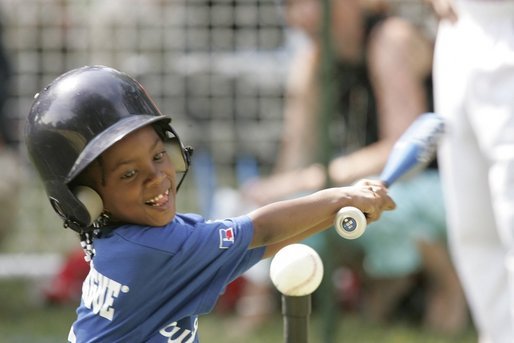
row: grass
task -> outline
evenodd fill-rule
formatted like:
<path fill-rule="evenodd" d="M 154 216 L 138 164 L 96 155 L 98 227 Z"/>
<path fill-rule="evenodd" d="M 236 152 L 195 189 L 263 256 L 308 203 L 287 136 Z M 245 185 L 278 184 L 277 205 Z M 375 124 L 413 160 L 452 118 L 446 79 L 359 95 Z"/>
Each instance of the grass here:
<path fill-rule="evenodd" d="M 0 342 L 11 343 L 40 343 L 61 342 L 65 341 L 70 326 L 75 317 L 75 305 L 55 306 L 48 306 L 42 303 L 39 296 L 40 286 L 37 282 L 24 280 L 0 280 Z M 477 341 L 476 334 L 471 328 L 462 335 L 455 337 L 448 337 L 424 331 L 418 327 L 408 323 L 400 322 L 388 325 L 372 325 L 361 320 L 353 315 L 345 315 L 337 319 L 337 329 L 334 342 L 353 342 L 364 343 L 369 342 L 398 343 L 469 343 Z M 215 314 L 210 314 L 200 319 L 200 335 L 202 343 L 277 343 L 284 342 L 283 333 L 283 321 L 280 313 L 276 313 L 259 329 L 243 336 L 236 336 L 238 327 L 235 323 L 237 318 L 230 315 L 223 316 Z M 322 342 L 325 336 L 321 332 L 324 324 L 319 315 L 314 311 L 310 321 L 310 343 Z"/>
<path fill-rule="evenodd" d="M 389 325 L 372 325 L 361 320 L 352 314 L 338 319 L 337 331 L 334 335 L 334 342 L 371 343 L 469 343 L 478 341 L 472 329 L 458 336 L 450 337 L 424 331 L 418 328 L 405 323 L 397 323 Z M 260 329 L 244 337 L 232 336 L 236 327 L 227 325 L 227 320 L 213 315 L 200 320 L 200 331 L 202 342 L 213 343 L 219 342 L 230 343 L 276 343 L 284 342 L 283 333 L 283 322 L 280 315 L 276 314 Z M 316 343 L 322 342 L 326 336 L 320 331 L 324 324 L 315 312 L 311 318 L 309 342 Z"/>

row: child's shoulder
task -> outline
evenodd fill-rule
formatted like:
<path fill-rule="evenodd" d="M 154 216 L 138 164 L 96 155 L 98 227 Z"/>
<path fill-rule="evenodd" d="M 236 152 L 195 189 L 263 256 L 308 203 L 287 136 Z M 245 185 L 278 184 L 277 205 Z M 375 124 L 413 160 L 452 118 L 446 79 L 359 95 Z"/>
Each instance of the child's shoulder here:
<path fill-rule="evenodd" d="M 104 232 L 101 237 L 105 239 L 104 243 L 112 242 L 112 239 L 131 245 L 162 251 L 174 253 L 180 250 L 182 245 L 187 241 L 198 228 L 203 226 L 206 221 L 203 217 L 197 214 L 177 214 L 171 222 L 162 227 L 148 226 L 137 224 L 126 224 L 116 227 L 111 230 Z"/>
<path fill-rule="evenodd" d="M 129 238 L 133 236 L 138 237 L 142 235 L 148 235 L 146 234 L 155 235 L 161 233 L 169 234 L 173 232 L 184 232 L 184 230 L 173 230 L 177 228 L 193 229 L 207 222 L 201 215 L 193 213 L 177 213 L 175 217 L 167 225 L 160 227 L 150 226 L 138 224 L 128 223 L 113 227 L 103 231 L 102 237 L 109 237 L 113 235 L 124 236 L 122 237 Z"/>
<path fill-rule="evenodd" d="M 176 223 L 174 224 L 192 225 L 196 225 L 200 223 L 205 223 L 206 219 L 202 216 L 200 214 L 192 213 L 177 213 L 171 224 Z"/>
<path fill-rule="evenodd" d="M 243 226 L 251 224 L 251 219 L 247 215 L 243 215 L 235 217 L 220 219 L 206 219 L 202 216 L 198 214 L 194 213 L 177 213 L 174 219 L 170 224 L 179 225 L 188 225 L 193 227 L 204 224 L 208 226 L 224 226 L 228 225 L 230 226 L 235 225 L 239 225 Z"/>
<path fill-rule="evenodd" d="M 125 239 L 138 238 L 145 236 L 157 237 L 164 236 L 186 236 L 198 230 L 208 231 L 230 227 L 244 228 L 252 225 L 249 216 L 240 216 L 240 217 L 212 220 L 208 220 L 199 214 L 193 213 L 177 213 L 172 221 L 163 227 L 152 227 L 135 224 L 125 224 L 110 231 L 110 234 L 104 235 L 104 237 L 109 236 L 113 234 L 124 237 Z"/>
<path fill-rule="evenodd" d="M 233 243 L 235 237 L 251 237 L 250 230 L 246 230 L 252 225 L 249 217 L 243 216 L 221 220 L 206 220 L 203 216 L 193 213 L 177 213 L 173 220 L 167 225 L 163 227 L 153 227 L 134 224 L 125 224 L 114 229 L 101 237 L 105 239 L 104 243 L 111 241 L 110 238 L 126 244 L 135 245 L 146 248 L 174 253 L 181 251 L 184 245 L 190 246 L 199 246 L 210 245 L 218 248 L 224 241 L 225 236 L 230 235 L 229 240 Z"/>

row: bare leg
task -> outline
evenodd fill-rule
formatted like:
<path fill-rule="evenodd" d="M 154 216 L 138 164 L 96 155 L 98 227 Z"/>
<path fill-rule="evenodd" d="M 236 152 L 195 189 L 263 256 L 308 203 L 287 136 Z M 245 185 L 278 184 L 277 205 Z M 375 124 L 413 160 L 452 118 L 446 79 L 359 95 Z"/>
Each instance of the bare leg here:
<path fill-rule="evenodd" d="M 435 242 L 431 243 L 424 241 L 418 244 L 423 261 L 423 271 L 428 277 L 429 282 L 427 294 L 424 322 L 425 327 L 432 330 L 448 334 L 456 334 L 462 331 L 467 325 L 469 320 L 466 300 L 459 280 L 446 247 L 443 242 Z"/>
<path fill-rule="evenodd" d="M 411 276 L 407 275 L 408 276 L 400 277 L 375 279 L 369 280 L 364 301 L 364 314 L 367 319 L 373 322 L 381 323 L 385 323 L 391 319 L 396 309 L 399 302 L 409 291 L 414 285 L 414 280 Z"/>
<path fill-rule="evenodd" d="M 382 138 L 397 138 L 419 114 L 426 112 L 428 108 L 425 81 L 431 72 L 433 49 L 433 43 L 409 22 L 399 18 L 390 18 L 375 28 L 372 32 L 369 46 L 368 63 L 378 107 L 381 132 Z"/>

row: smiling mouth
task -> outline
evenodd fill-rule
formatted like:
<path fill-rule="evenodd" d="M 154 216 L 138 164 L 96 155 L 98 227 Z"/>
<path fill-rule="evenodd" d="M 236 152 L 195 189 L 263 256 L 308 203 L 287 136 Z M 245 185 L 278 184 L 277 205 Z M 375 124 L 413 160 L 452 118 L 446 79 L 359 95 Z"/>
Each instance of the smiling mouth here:
<path fill-rule="evenodd" d="M 158 195 L 155 197 L 146 201 L 145 200 L 145 204 L 153 207 L 157 207 L 161 206 L 165 204 L 169 201 L 169 190 L 165 190 L 167 191 L 163 193 Z"/>

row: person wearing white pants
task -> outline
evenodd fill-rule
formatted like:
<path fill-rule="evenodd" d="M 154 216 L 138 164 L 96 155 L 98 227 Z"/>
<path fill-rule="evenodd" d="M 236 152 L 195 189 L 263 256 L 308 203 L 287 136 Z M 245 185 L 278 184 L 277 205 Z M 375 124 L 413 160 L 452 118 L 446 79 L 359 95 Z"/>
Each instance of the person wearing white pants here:
<path fill-rule="evenodd" d="M 436 42 L 434 61 L 434 86 L 435 110 L 447 118 L 447 133 L 439 151 L 439 159 L 443 188 L 445 195 L 451 252 L 463 286 L 481 342 L 514 343 L 514 1 L 489 0 L 455 0 L 452 5 L 445 0 L 431 0 L 436 10 L 450 15 L 440 21 Z"/>

